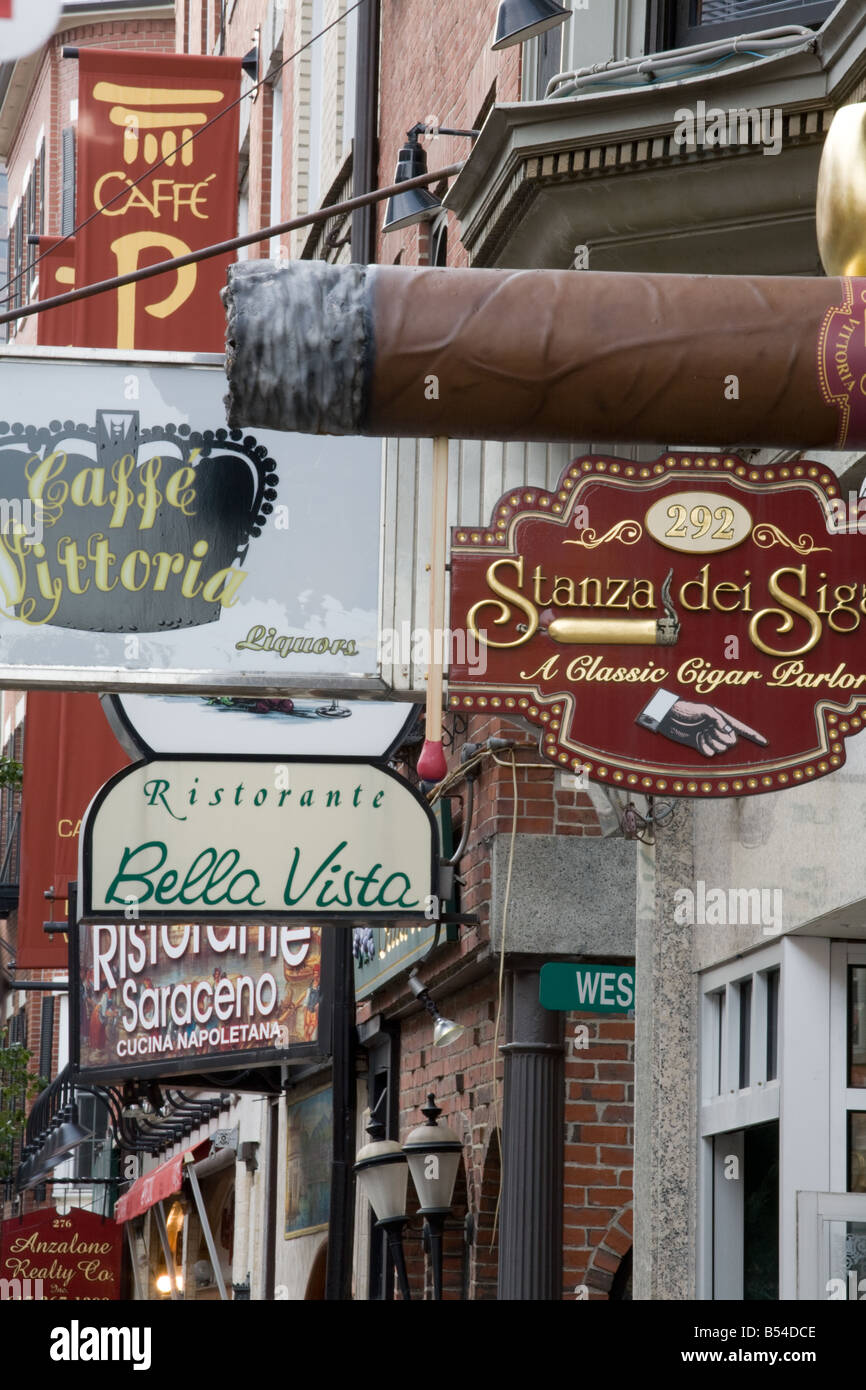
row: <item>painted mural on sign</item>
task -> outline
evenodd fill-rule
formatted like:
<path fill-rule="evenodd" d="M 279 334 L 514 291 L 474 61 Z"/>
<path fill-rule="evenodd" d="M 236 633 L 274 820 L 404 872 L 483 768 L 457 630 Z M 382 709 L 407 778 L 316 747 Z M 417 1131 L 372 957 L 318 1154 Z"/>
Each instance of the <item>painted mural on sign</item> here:
<path fill-rule="evenodd" d="M 331 1175 L 331 1144 L 333 1120 L 333 1092 L 329 1087 L 288 1103 L 287 1109 L 286 1208 L 284 1234 L 286 1238 L 309 1234 L 326 1228 L 329 1214 Z"/>
<path fill-rule="evenodd" d="M 225 1064 L 230 1059 L 272 1061 L 290 1052 L 313 1053 L 318 1047 L 322 965 L 321 931 L 307 926 L 227 924 L 158 924 L 122 920 L 79 928 L 79 1054 L 81 1072 L 113 1076 L 140 1072 L 142 1064 L 159 1063 L 164 1072 L 189 1072 Z"/>

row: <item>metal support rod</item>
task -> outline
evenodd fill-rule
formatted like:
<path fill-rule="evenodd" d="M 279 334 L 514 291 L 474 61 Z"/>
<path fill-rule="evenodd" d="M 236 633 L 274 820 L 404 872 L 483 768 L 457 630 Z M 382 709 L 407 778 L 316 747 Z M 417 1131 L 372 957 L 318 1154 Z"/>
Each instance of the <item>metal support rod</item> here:
<path fill-rule="evenodd" d="M 368 0 L 357 14 L 357 49 L 353 163 L 353 192 L 360 193 L 373 186 L 377 177 L 377 133 L 379 94 L 379 56 L 380 0 Z M 376 261 L 376 225 L 372 206 L 354 212 L 351 223 L 351 258 L 354 263 L 366 264 Z"/>
<path fill-rule="evenodd" d="M 437 635 L 444 632 L 446 566 L 447 562 L 447 506 L 449 442 L 447 437 L 437 436 L 433 443 L 431 570 L 430 577 L 430 636 L 432 660 L 428 670 L 428 692 L 425 737 L 429 742 L 440 742 L 442 735 L 443 653 L 441 639 L 437 640 Z"/>
<path fill-rule="evenodd" d="M 403 1231 L 406 1224 L 406 1217 L 401 1217 L 391 1220 L 383 1220 L 375 1223 L 385 1231 L 389 1252 L 396 1271 L 401 1297 L 404 1301 L 411 1301 L 411 1293 L 405 1260 L 405 1255 L 403 1243 Z"/>
<path fill-rule="evenodd" d="M 332 1087 L 333 1109 L 331 1188 L 325 1292 L 327 1301 L 350 1301 L 354 1229 L 354 1179 L 356 1086 L 354 1068 L 354 967 L 351 930 L 334 928 L 334 994 L 332 1010 Z"/>
<path fill-rule="evenodd" d="M 69 980 L 53 981 L 14 980 L 10 980 L 10 991 L 19 990 L 69 992 Z"/>
<path fill-rule="evenodd" d="M 136 1298 L 140 1300 L 146 1300 L 146 1290 L 142 1288 L 139 1267 L 139 1263 L 131 1221 L 125 1221 L 124 1224 L 135 1288 Z"/>
<path fill-rule="evenodd" d="M 346 214 L 404 192 L 455 176 L 463 169 L 463 161 L 436 171 L 349 199 L 294 219 L 212 245 L 179 257 L 172 258 L 121 276 L 114 277 L 55 296 L 0 313 L 1 324 L 59 307 L 194 264 L 215 256 L 230 254 L 243 247 Z"/>
<path fill-rule="evenodd" d="M 211 1261 L 221 1300 L 228 1301 L 228 1295 L 221 1268 L 211 1227 L 209 1222 L 198 1179 L 195 1172 L 193 1164 L 189 1164 L 186 1169 L 192 1189 L 195 1202 Z"/>
<path fill-rule="evenodd" d="M 443 1234 L 445 1222 L 444 1214 L 430 1213 L 425 1218 L 425 1223 L 429 1246 L 433 1280 L 433 1295 L 435 1301 L 442 1301 L 443 1295 Z"/>
<path fill-rule="evenodd" d="M 166 1271 L 170 1286 L 170 1298 L 174 1301 L 180 1301 L 180 1294 L 176 1286 L 175 1265 L 169 1242 L 163 1206 L 161 1201 L 155 1204 L 153 1208 L 161 1244 L 166 1264 Z"/>

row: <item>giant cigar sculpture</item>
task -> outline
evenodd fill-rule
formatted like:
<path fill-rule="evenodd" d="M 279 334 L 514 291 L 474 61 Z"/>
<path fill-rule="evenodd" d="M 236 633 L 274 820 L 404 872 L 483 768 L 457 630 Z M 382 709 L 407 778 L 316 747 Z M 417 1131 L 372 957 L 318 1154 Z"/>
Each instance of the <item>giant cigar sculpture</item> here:
<path fill-rule="evenodd" d="M 554 441 L 590 440 L 677 445 L 774 445 L 808 449 L 857 447 L 866 444 L 866 279 L 656 275 L 539 270 L 466 270 L 247 261 L 230 267 L 226 298 L 229 424 L 328 434 Z"/>

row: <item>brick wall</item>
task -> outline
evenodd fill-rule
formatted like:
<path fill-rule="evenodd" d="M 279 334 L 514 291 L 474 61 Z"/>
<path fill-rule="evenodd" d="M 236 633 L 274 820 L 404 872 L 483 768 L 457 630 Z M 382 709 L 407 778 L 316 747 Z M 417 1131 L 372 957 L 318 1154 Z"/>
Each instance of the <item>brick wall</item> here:
<path fill-rule="evenodd" d="M 392 183 L 398 152 L 410 127 L 435 115 L 440 125 L 461 129 L 472 129 L 494 88 L 497 103 L 519 99 L 520 46 L 494 54 L 490 48 L 499 0 L 475 0 L 474 4 L 452 3 L 431 7 L 426 0 L 382 0 L 382 19 L 379 187 Z M 401 264 L 424 263 L 424 231 L 411 227 L 379 239 L 379 261 L 392 264 L 401 254 Z M 424 141 L 430 171 L 465 158 L 471 145 L 466 139 L 444 137 Z M 455 266 L 468 264 L 451 217 L 448 263 Z M 378 208 L 377 222 L 380 228 L 385 210 Z"/>
<path fill-rule="evenodd" d="M 487 1297 L 495 1296 L 496 1252 L 489 1249 L 498 1194 L 499 1163 L 497 1109 L 502 1103 L 502 1060 L 494 1051 L 496 1007 L 489 976 L 449 996 L 441 1005 L 443 1015 L 459 1020 L 467 1031 L 447 1049 L 433 1047 L 431 1021 L 426 1011 L 417 1013 L 404 1020 L 401 1032 L 400 1135 L 404 1140 L 411 1129 L 426 1122 L 420 1111 L 432 1090 L 443 1113 L 438 1123 L 449 1126 L 463 1141 L 463 1154 L 444 1246 L 444 1296 L 451 1299 Z M 413 1296 L 420 1297 L 425 1286 L 430 1289 L 430 1272 L 420 1246 L 420 1222 L 411 1220 L 405 1244 Z M 473 1213 L 480 1238 L 467 1247 L 463 1224 L 467 1211 Z"/>
<path fill-rule="evenodd" d="M 620 1262 L 632 1244 L 634 1105 L 634 1023 L 632 1019 L 573 1013 L 566 1016 L 566 1061 L 563 1298 L 607 1299 Z"/>

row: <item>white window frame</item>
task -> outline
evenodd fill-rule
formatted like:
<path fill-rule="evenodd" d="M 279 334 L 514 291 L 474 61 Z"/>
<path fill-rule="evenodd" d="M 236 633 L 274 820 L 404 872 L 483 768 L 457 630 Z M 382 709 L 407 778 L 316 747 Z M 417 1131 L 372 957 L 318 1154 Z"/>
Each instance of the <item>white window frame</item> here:
<path fill-rule="evenodd" d="M 743 1217 L 743 1181 L 714 1181 L 714 1168 L 722 1168 L 727 1157 L 737 1158 L 742 1173 L 743 1153 L 742 1129 L 779 1119 L 783 1070 L 784 942 L 779 941 L 701 974 L 699 989 L 700 1043 L 699 1047 L 698 1196 L 697 1286 L 699 1299 L 742 1299 Z M 767 1079 L 767 975 L 779 971 L 776 1078 Z M 751 980 L 749 1084 L 739 1087 L 740 985 Z M 716 1151 L 715 1139 L 727 1133 L 731 1138 L 725 1153 Z M 719 1007 L 724 999 L 725 1023 L 719 1034 Z M 781 1132 L 780 1128 L 780 1187 L 781 1183 Z M 721 1075 L 721 1090 L 716 1084 Z"/>
<path fill-rule="evenodd" d="M 852 1088 L 847 1086 L 847 1025 L 848 1015 L 847 982 L 848 967 L 852 965 L 866 966 L 866 943 L 834 942 L 831 948 L 831 964 L 830 979 L 831 1003 L 830 1072 L 831 1077 L 830 1140 L 830 1192 L 844 1193 L 847 1189 L 848 1173 L 848 1115 L 850 1111 L 866 1112 L 866 1088 Z"/>

